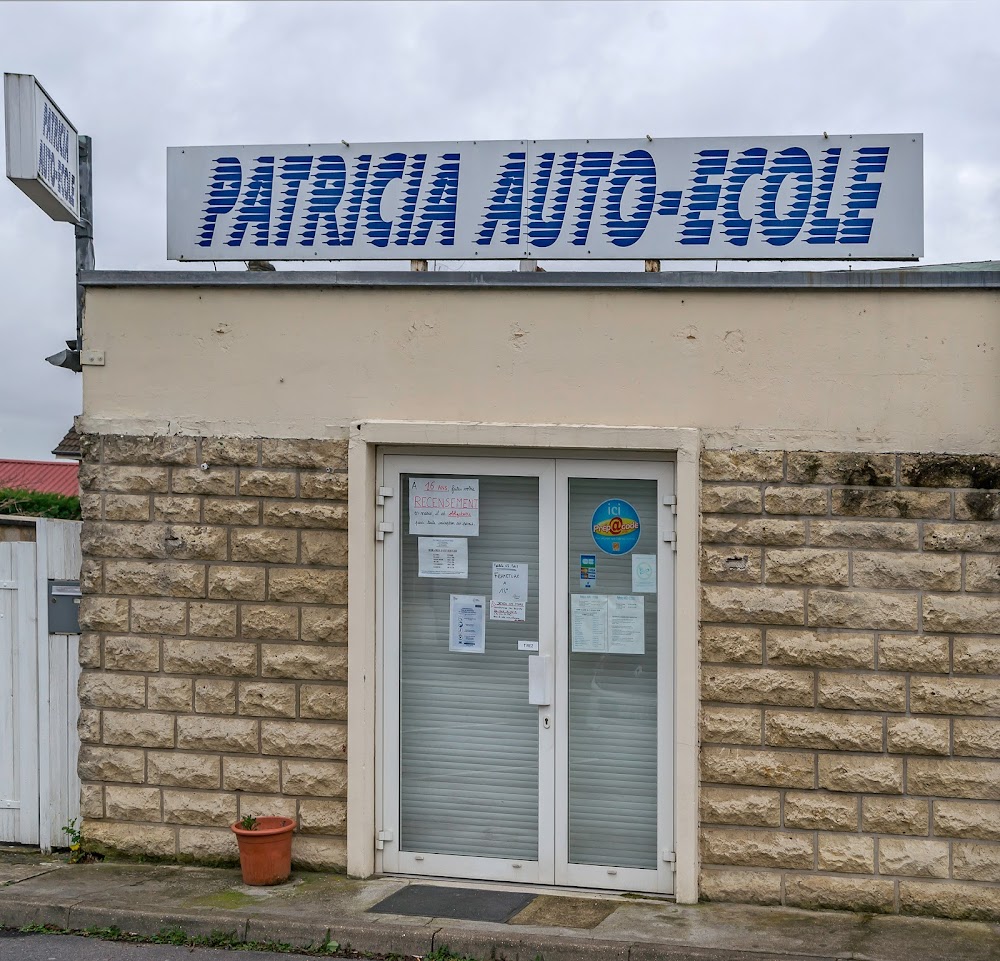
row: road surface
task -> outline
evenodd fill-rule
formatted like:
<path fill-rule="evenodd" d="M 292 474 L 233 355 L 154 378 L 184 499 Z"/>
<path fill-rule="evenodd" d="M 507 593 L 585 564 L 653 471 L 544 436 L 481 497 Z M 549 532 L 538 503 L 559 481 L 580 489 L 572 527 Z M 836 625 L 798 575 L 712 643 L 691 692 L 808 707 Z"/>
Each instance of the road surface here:
<path fill-rule="evenodd" d="M 29 934 L 8 930 L 0 930 L 0 961 L 183 961 L 279 961 L 294 961 L 297 955 L 284 953 L 237 951 L 158 944 L 137 944 L 121 942 L 103 941 L 94 938 L 66 935 Z"/>

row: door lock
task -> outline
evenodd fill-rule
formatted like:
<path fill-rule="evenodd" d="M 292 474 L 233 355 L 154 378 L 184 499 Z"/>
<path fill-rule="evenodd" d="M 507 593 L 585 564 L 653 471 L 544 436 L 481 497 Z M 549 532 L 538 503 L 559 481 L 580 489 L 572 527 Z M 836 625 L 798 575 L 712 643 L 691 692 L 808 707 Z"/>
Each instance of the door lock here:
<path fill-rule="evenodd" d="M 549 715 L 545 715 L 542 722 L 545 729 L 549 729 L 551 725 L 551 719 Z"/>

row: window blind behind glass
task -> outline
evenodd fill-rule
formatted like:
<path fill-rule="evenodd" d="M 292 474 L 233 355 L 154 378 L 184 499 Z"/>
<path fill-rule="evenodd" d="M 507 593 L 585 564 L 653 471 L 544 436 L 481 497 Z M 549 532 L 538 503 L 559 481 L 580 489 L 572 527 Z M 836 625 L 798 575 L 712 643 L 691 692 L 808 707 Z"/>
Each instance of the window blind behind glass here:
<path fill-rule="evenodd" d="M 570 704 L 569 709 L 569 859 L 571 863 L 656 869 L 656 794 L 657 760 L 656 752 L 657 594 L 638 594 L 644 599 L 644 655 L 572 653 L 570 636 L 563 640 L 569 653 Z M 657 485 L 654 480 L 569 479 L 569 592 L 600 595 L 632 594 L 632 554 L 657 554 Z M 599 504 L 610 498 L 622 498 L 636 509 L 640 518 L 640 538 L 630 554 L 609 555 L 598 549 L 592 535 L 592 517 Z M 580 586 L 580 555 L 596 555 L 597 585 L 585 591 Z M 568 619 L 572 630 L 572 610 Z"/>
<path fill-rule="evenodd" d="M 479 536 L 468 538 L 468 579 L 418 577 L 418 535 L 410 535 L 406 498 L 401 505 L 400 626 L 400 848 L 405 851 L 483 857 L 538 859 L 538 708 L 528 704 L 527 652 L 518 651 L 518 640 L 538 640 L 539 487 L 537 478 L 480 476 Z M 529 591 L 525 623 L 490 621 L 488 607 L 492 589 L 492 564 L 495 560 L 528 564 Z M 451 594 L 483 595 L 487 604 L 485 654 L 449 652 L 449 615 Z M 409 490 L 409 474 L 402 479 L 401 490 Z"/>

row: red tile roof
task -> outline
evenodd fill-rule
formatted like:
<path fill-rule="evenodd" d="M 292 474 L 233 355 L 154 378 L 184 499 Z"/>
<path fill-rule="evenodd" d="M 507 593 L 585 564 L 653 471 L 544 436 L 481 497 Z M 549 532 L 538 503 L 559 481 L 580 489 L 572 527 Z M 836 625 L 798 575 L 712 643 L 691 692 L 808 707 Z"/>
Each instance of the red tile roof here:
<path fill-rule="evenodd" d="M 0 460 L 0 488 L 22 489 L 73 496 L 79 496 L 79 484 L 78 479 L 79 465 L 75 463 L 46 461 Z"/>

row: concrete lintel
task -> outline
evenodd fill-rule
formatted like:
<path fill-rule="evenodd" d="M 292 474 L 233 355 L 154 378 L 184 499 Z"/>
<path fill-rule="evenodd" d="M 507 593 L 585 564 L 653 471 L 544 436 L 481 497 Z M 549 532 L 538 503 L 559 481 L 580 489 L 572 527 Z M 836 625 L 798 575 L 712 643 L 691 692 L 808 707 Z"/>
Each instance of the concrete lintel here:
<path fill-rule="evenodd" d="M 533 272 L 507 271 L 301 270 L 269 271 L 86 271 L 82 276 L 82 283 L 87 288 L 153 287 L 265 289 L 286 288 L 361 288 L 500 289 L 691 290 L 867 290 L 1000 289 L 1000 270 L 971 270 L 884 268 L 880 269 L 838 270 L 712 271 L 682 270 L 655 272 L 623 271 L 555 271 Z"/>

